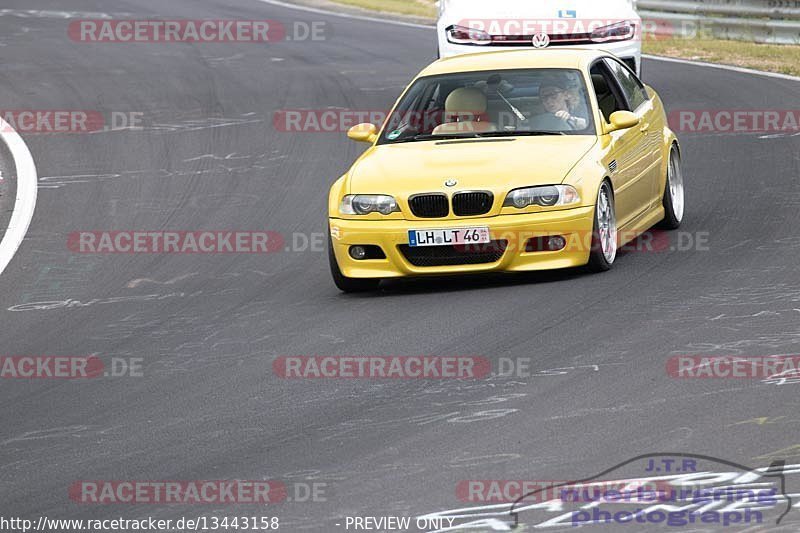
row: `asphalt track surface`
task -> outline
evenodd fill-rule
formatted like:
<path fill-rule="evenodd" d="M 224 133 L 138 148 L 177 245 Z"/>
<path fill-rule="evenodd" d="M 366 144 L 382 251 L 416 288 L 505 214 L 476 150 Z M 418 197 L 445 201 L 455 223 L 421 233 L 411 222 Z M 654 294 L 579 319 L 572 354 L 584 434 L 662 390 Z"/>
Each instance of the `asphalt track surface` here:
<path fill-rule="evenodd" d="M 69 518 L 279 515 L 285 530 L 337 531 L 344 515 L 416 515 L 465 505 L 455 497 L 457 482 L 469 479 L 572 479 L 585 477 L 640 454 L 669 450 L 705 454 L 760 467 L 779 456 L 798 463 L 797 385 L 773 385 L 751 380 L 674 380 L 665 375 L 665 361 L 673 355 L 764 355 L 797 353 L 800 342 L 799 239 L 797 229 L 800 136 L 682 135 L 688 202 L 684 232 L 708 234 L 709 250 L 623 253 L 613 271 L 599 276 L 569 272 L 391 283 L 375 294 L 345 297 L 333 287 L 322 250 L 266 255 L 76 255 L 67 249 L 67 233 L 81 230 L 236 229 L 312 235 L 325 232 L 327 188 L 363 150 L 341 134 L 276 132 L 272 113 L 289 108 L 387 109 L 410 78 L 435 56 L 435 32 L 301 12 L 250 0 L 6 0 L 0 16 L 0 101 L 5 109 L 81 109 L 144 112 L 144 130 L 89 134 L 24 136 L 39 168 L 40 196 L 28 236 L 0 281 L 0 352 L 9 355 L 44 354 L 142 358 L 144 376 L 75 381 L 3 381 L 0 385 L 0 515 Z M 326 21 L 331 32 L 323 42 L 256 44 L 80 44 L 67 39 L 65 17 L 82 18 L 99 11 L 116 17 Z M 251 506 L 78 505 L 68 499 L 68 487 L 77 480 L 273 479 L 326 482 L 327 502 L 281 504 L 256 513 Z M 278 355 L 472 355 L 531 359 L 533 376 L 465 381 L 371 380 L 283 380 L 273 375 L 272 362 Z M 647 59 L 646 78 L 671 109 L 789 108 L 800 99 L 800 83 Z"/>

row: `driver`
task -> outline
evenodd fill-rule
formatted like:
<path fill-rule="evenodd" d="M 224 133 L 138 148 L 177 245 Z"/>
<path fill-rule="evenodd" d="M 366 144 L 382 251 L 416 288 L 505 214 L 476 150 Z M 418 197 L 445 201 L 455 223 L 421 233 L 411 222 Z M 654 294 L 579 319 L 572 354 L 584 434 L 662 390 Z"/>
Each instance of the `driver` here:
<path fill-rule="evenodd" d="M 532 118 L 534 128 L 550 131 L 566 131 L 583 130 L 588 126 L 588 119 L 571 114 L 569 102 L 570 96 L 562 81 L 557 79 L 547 79 L 540 85 L 539 96 L 546 112 Z"/>

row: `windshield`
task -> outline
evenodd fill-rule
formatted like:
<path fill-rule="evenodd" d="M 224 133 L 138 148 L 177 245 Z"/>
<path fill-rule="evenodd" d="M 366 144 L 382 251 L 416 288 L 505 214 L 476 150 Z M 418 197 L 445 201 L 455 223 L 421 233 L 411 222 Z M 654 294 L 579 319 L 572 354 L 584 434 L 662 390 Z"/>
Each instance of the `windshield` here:
<path fill-rule="evenodd" d="M 386 144 L 463 137 L 493 137 L 521 135 L 595 135 L 594 123 L 585 83 L 579 70 L 568 69 L 524 69 L 458 73 L 421 78 L 412 85 L 388 120 L 378 144 Z"/>

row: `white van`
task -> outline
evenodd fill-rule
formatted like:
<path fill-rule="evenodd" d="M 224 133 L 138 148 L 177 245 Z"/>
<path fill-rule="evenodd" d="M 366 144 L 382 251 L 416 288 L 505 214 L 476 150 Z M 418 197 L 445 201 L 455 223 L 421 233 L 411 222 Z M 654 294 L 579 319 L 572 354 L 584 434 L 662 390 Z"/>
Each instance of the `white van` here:
<path fill-rule="evenodd" d="M 635 0 L 440 0 L 437 29 L 440 57 L 485 51 L 527 48 L 572 47 L 601 49 L 620 57 L 635 73 L 640 74 L 643 27 L 641 18 L 636 11 Z"/>

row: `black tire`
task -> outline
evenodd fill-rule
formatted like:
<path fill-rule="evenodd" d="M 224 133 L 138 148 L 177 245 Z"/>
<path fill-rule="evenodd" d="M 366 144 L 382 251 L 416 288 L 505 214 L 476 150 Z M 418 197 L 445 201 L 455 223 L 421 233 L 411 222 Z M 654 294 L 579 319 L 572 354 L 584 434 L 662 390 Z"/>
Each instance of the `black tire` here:
<path fill-rule="evenodd" d="M 328 235 L 328 255 L 330 268 L 334 283 L 339 290 L 346 293 L 350 293 L 367 292 L 377 290 L 380 283 L 380 279 L 375 279 L 367 278 L 363 279 L 355 278 L 350 278 L 343 275 L 338 264 L 334 253 L 329 230 Z"/>
<path fill-rule="evenodd" d="M 608 271 L 612 268 L 617 252 L 616 234 L 617 236 L 616 220 L 613 191 L 609 181 L 604 181 L 599 189 L 594 214 L 594 219 L 589 260 L 587 264 L 587 269 L 591 272 L 596 273 Z M 601 238 L 601 204 L 604 195 L 606 199 L 608 207 L 611 211 L 611 229 L 613 229 L 613 255 L 609 258 L 606 253 Z"/>
<path fill-rule="evenodd" d="M 684 213 L 684 197 L 683 180 L 680 153 L 676 145 L 672 145 L 670 152 L 670 161 L 668 162 L 667 177 L 665 181 L 665 188 L 662 199 L 662 203 L 665 210 L 665 217 L 658 225 L 659 229 L 672 230 L 679 228 L 682 222 Z M 674 194 L 680 194 L 680 206 L 676 206 Z M 672 184 L 676 178 L 679 182 L 679 191 L 676 191 Z M 677 178 L 673 175 L 675 171 L 679 172 Z"/>

